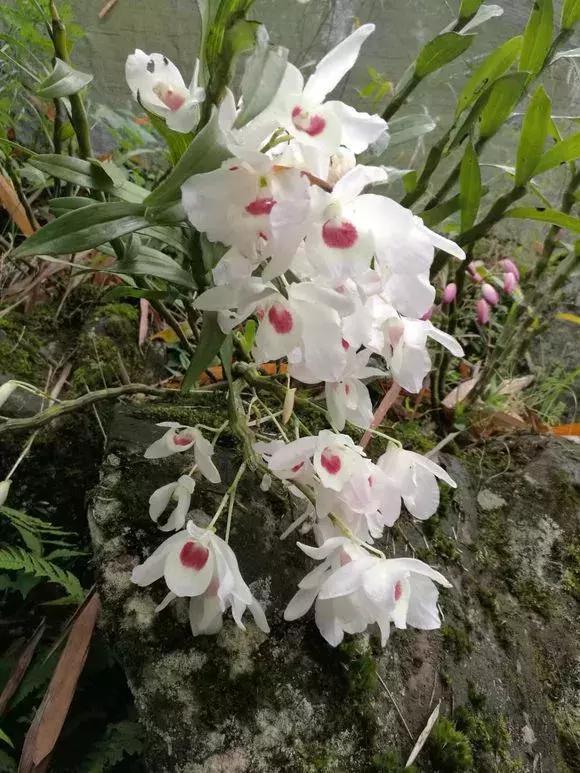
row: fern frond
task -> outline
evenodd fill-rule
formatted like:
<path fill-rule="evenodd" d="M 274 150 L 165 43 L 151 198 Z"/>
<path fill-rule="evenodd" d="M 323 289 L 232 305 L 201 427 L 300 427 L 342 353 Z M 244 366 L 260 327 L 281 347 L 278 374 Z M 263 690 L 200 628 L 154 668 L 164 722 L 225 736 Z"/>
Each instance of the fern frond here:
<path fill-rule="evenodd" d="M 33 532 L 40 533 L 63 536 L 73 535 L 75 532 L 66 531 L 57 526 L 55 526 L 51 523 L 29 514 L 3 505 L 0 508 L 0 513 L 14 523 Z"/>
<path fill-rule="evenodd" d="M 143 749 L 143 741 L 144 737 L 143 728 L 136 722 L 126 720 L 108 726 L 103 736 L 94 744 L 81 766 L 81 773 L 107 773 L 125 757 L 140 754 Z"/>
<path fill-rule="evenodd" d="M 48 560 L 28 552 L 22 548 L 5 546 L 0 548 L 0 570 L 23 571 L 34 576 L 44 578 L 63 587 L 76 602 L 81 602 L 84 596 L 82 587 L 78 579 L 70 572 L 65 570 Z"/>

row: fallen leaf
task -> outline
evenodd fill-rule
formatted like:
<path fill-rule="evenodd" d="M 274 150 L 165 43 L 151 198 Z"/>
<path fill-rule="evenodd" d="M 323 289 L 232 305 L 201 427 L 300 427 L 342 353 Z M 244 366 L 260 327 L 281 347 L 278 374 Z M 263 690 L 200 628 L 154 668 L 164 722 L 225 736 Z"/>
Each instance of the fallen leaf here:
<path fill-rule="evenodd" d="M 7 178 L 0 175 L 0 202 L 7 212 L 9 216 L 14 222 L 25 236 L 31 236 L 35 231 L 22 204 L 17 195 L 11 181 Z"/>
<path fill-rule="evenodd" d="M 29 666 L 37 646 L 45 630 L 45 622 L 43 620 L 25 646 L 13 670 L 0 695 L 0 715 L 3 714 L 9 702 L 15 693 Z"/>
<path fill-rule="evenodd" d="M 506 380 L 501 383 L 498 390 L 498 394 L 506 396 L 512 396 L 521 392 L 534 381 L 534 374 Z"/>
<path fill-rule="evenodd" d="M 77 683 L 85 663 L 100 607 L 100 601 L 97 594 L 93 594 L 87 600 L 72 625 L 67 641 L 42 702 L 36 712 L 35 716 L 26 736 L 18 769 L 19 773 L 40 773 L 47 770 L 50 758 L 63 726 L 76 690 Z"/>
<path fill-rule="evenodd" d="M 555 319 L 571 322 L 580 325 L 580 316 L 572 313 L 566 312 L 560 312 L 555 315 Z"/>
<path fill-rule="evenodd" d="M 479 381 L 479 375 L 461 383 L 456 387 L 452 389 L 442 401 L 443 406 L 448 409 L 453 409 L 467 397 Z"/>
<path fill-rule="evenodd" d="M 553 434 L 561 436 L 580 436 L 580 423 L 570 423 L 572 424 L 558 425 L 551 427 L 549 431 Z"/>
<path fill-rule="evenodd" d="M 409 768 L 413 763 L 422 749 L 429 736 L 430 733 L 439 716 L 441 700 L 437 705 L 428 719 L 424 729 L 419 736 L 406 762 L 405 768 Z"/>

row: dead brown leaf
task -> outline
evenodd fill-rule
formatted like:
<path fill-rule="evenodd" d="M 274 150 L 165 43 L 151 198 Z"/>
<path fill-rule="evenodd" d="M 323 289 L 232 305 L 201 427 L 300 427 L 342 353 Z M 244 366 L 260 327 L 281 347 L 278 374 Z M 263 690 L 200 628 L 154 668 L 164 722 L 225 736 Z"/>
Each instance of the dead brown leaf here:
<path fill-rule="evenodd" d="M 47 691 L 30 727 L 26 736 L 17 773 L 41 773 L 47 769 L 52 752 L 61 732 L 76 690 L 77 683 L 84 666 L 100 608 L 100 601 L 97 594 L 92 594 L 85 603 L 71 628 L 67 641 L 53 675 Z"/>
<path fill-rule="evenodd" d="M 0 174 L 0 203 L 6 210 L 9 216 L 25 236 L 29 236 L 33 234 L 35 230 L 29 219 L 27 214 L 10 180 Z"/>
<path fill-rule="evenodd" d="M 43 620 L 25 646 L 13 670 L 0 695 L 0 716 L 3 714 L 9 702 L 16 691 L 26 672 L 29 666 L 37 646 L 45 630 L 45 622 Z"/>

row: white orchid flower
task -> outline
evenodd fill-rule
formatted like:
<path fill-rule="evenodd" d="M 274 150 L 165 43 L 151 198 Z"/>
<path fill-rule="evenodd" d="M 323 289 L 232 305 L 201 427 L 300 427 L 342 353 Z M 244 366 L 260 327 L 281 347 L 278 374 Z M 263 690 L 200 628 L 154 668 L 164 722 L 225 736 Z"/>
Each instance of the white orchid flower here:
<path fill-rule="evenodd" d="M 199 60 L 197 59 L 191 85 L 187 88 L 179 70 L 168 58 L 158 53 L 148 54 L 137 48 L 134 53 L 127 57 L 125 68 L 126 79 L 133 95 L 146 110 L 165 119 L 169 128 L 182 133 L 193 131 L 199 122 L 200 114 L 200 105 L 205 99 L 205 90 L 198 86 Z"/>
<path fill-rule="evenodd" d="M 437 604 L 438 592 L 434 582 L 450 588 L 450 584 L 441 574 L 424 563 L 414 559 L 386 559 L 373 556 L 344 537 L 334 537 L 325 541 L 321 547 L 315 548 L 298 543 L 301 550 L 311 557 L 322 562 L 299 583 L 299 590 L 291 600 L 284 614 L 285 620 L 294 620 L 303 616 L 315 602 L 315 621 L 323 637 L 334 647 L 341 643 L 345 633 L 360 633 L 373 623 L 377 624 L 381 632 L 381 642 L 384 647 L 389 637 L 391 621 L 399 628 L 410 626 L 429 630 L 440 626 Z"/>
<path fill-rule="evenodd" d="M 149 499 L 149 515 L 156 524 L 159 518 L 172 501 L 176 503 L 165 524 L 159 528 L 163 531 L 169 531 L 182 529 L 186 520 L 195 486 L 195 482 L 190 475 L 182 475 L 178 480 L 163 486 L 153 492 Z"/>
<path fill-rule="evenodd" d="M 377 467 L 384 472 L 394 488 L 398 489 L 408 511 L 415 517 L 424 521 L 435 513 L 439 505 L 440 495 L 437 478 L 441 479 L 452 488 L 456 488 L 456 483 L 443 468 L 424 456 L 398 447 L 390 443 L 388 449 L 377 461 Z"/>
<path fill-rule="evenodd" d="M 168 428 L 164 435 L 147 448 L 144 455 L 148 459 L 155 459 L 164 458 L 176 453 L 187 451 L 193 448 L 195 462 L 202 475 L 213 483 L 220 483 L 220 475 L 211 458 L 214 452 L 213 446 L 203 436 L 198 428 L 180 424 L 176 422 L 161 422 L 156 425 Z"/>
<path fill-rule="evenodd" d="M 7 480 L 0 481 L 0 506 L 4 505 L 7 500 L 12 482 L 10 479 L 5 479 Z"/>
<path fill-rule="evenodd" d="M 364 24 L 323 57 L 305 84 L 301 72 L 291 64 L 287 64 L 285 75 L 275 98 L 266 112 L 300 144 L 312 147 L 329 155 L 335 153 L 342 145 L 358 155 L 387 130 L 387 123 L 379 116 L 359 112 L 340 101 L 325 101 L 326 96 L 332 91 L 355 64 L 363 43 L 375 29 L 374 24 Z"/>
<path fill-rule="evenodd" d="M 463 357 L 463 350 L 457 340 L 447 333 L 437 328 L 428 320 L 416 320 L 400 317 L 392 307 L 385 307 L 381 312 L 386 318 L 382 326 L 382 337 L 381 352 L 396 382 L 408 392 L 417 393 L 421 391 L 424 380 L 431 368 L 431 361 L 427 348 L 427 339 L 431 338 L 445 347 L 455 356 Z"/>
<path fill-rule="evenodd" d="M 18 386 L 17 381 L 9 380 L 0 385 L 0 409 L 4 404 L 11 396 Z"/>
<path fill-rule="evenodd" d="M 272 260 L 262 273 L 262 279 L 268 280 L 286 271 L 308 227 L 310 209 L 309 182 L 298 170 L 276 167 L 268 156 L 255 151 L 246 153 L 245 158 L 233 158 L 226 161 L 220 169 L 191 177 L 182 187 L 182 202 L 191 223 L 212 242 L 217 241 L 236 248 L 242 255 L 257 265 L 262 261 Z"/>
<path fill-rule="evenodd" d="M 373 414 L 371 400 L 367 386 L 363 383 L 363 379 L 384 376 L 384 372 L 378 368 L 368 366 L 370 352 L 364 349 L 356 353 L 344 338 L 342 344 L 346 352 L 347 361 L 343 375 L 338 382 L 325 382 L 325 398 L 332 426 L 336 431 L 341 432 L 344 428 L 346 420 L 357 426 L 365 429 L 370 426 Z"/>
<path fill-rule="evenodd" d="M 202 529 L 189 521 L 187 528 L 170 537 L 147 559 L 133 570 L 132 581 L 143 588 L 164 577 L 170 592 L 157 609 L 162 609 L 176 597 L 191 597 L 189 615 L 193 635 L 214 634 L 221 629 L 223 622 L 223 613 L 231 608 L 233 617 L 237 625 L 245 631 L 242 616 L 248 607 L 259 628 L 268 634 L 269 627 L 262 609 L 241 576 L 236 556 L 227 543 L 210 530 Z"/>

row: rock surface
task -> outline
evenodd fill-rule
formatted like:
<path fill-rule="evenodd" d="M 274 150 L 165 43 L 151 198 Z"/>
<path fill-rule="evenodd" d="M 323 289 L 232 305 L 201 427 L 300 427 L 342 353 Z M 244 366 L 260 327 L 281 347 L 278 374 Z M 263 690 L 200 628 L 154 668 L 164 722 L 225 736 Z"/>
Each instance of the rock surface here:
<path fill-rule="evenodd" d="M 183 407 L 122 408 L 116 413 L 90 518 L 103 606 L 103 625 L 123 664 L 148 738 L 146 765 L 156 773 L 319 771 L 402 771 L 406 757 L 438 701 L 449 721 L 439 721 L 417 760 L 415 771 L 578 771 L 580 664 L 578 660 L 578 621 L 580 448 L 543 437 L 521 437 L 476 448 L 459 458 L 445 457 L 446 465 L 459 484 L 455 497 L 444 496 L 440 516 L 427 523 L 421 534 L 404 515 L 388 543 L 401 555 L 412 550 L 444 571 L 456 587 L 440 596 L 445 622 L 440 632 L 395 631 L 383 652 L 372 638 L 356 636 L 334 651 L 319 637 L 311 617 L 286 625 L 281 616 L 298 580 L 313 565 L 295 548 L 293 537 L 281 543 L 278 535 L 297 517 L 289 501 L 261 491 L 252 473 L 243 477 L 230 537 L 244 577 L 264 607 L 273 632 L 267 638 L 248 620 L 245 634 L 228 619 L 219 636 L 191 638 L 185 607 L 178 602 L 156 615 L 154 610 L 165 594 L 162 581 L 144 590 L 130 584 L 131 570 L 165 538 L 148 517 L 147 499 L 155 488 L 176 478 L 191 461 L 183 454 L 159 461 L 145 461 L 142 451 L 162 432 L 153 423 L 169 419 L 218 426 L 222 420 L 219 396 L 207 403 Z M 219 440 L 218 462 L 225 485 L 199 484 L 193 496 L 193 517 L 200 524 L 208 523 L 239 463 L 236 441 L 225 433 Z"/>

